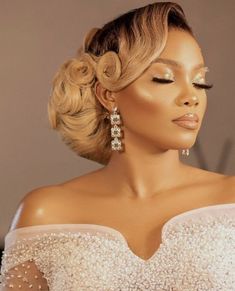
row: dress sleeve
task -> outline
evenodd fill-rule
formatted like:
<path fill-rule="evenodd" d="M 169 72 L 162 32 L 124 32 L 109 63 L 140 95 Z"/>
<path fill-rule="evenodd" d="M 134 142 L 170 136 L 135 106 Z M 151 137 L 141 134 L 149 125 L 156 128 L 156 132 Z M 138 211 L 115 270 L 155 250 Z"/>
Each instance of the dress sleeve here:
<path fill-rule="evenodd" d="M 49 290 L 47 278 L 50 271 L 50 263 L 48 255 L 46 256 L 44 255 L 48 254 L 47 247 L 47 243 L 43 244 L 42 236 L 38 234 L 31 237 L 26 228 L 21 228 L 25 231 L 21 231 L 21 229 L 17 229 L 9 232 L 5 239 L 5 246 L 2 257 L 2 262 L 0 278 L 0 291 L 19 290 Z"/>
<path fill-rule="evenodd" d="M 0 291 L 19 290 L 29 290 L 27 289 L 36 290 L 49 290 L 46 279 L 43 277 L 43 273 L 39 271 L 33 260 L 26 260 L 28 261 L 24 261 L 24 263 L 16 265 L 15 267 L 10 268 L 10 269 L 3 272 L 1 276 L 1 280 Z"/>

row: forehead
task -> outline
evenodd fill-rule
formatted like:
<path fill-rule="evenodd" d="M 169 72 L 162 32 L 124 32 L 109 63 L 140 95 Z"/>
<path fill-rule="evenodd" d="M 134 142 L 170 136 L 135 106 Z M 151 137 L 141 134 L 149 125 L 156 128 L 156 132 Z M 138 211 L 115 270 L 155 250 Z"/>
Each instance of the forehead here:
<path fill-rule="evenodd" d="M 152 62 L 153 65 L 167 65 L 173 67 L 177 69 L 196 70 L 204 68 L 207 68 L 204 63 L 204 61 L 201 49 L 199 45 L 193 36 L 192 36 L 187 32 L 181 30 L 171 29 L 168 34 L 168 36 L 165 47 L 157 59 Z"/>

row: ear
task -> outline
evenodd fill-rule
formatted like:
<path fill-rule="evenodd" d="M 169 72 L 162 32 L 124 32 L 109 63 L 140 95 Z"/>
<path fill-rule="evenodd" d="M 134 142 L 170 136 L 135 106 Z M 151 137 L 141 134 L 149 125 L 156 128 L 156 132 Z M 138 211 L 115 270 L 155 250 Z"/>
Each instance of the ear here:
<path fill-rule="evenodd" d="M 94 89 L 95 94 L 97 98 L 100 102 L 107 110 L 111 112 L 112 110 L 116 105 L 116 100 L 114 92 L 111 91 L 103 87 L 99 81 L 98 80 L 95 84 Z"/>

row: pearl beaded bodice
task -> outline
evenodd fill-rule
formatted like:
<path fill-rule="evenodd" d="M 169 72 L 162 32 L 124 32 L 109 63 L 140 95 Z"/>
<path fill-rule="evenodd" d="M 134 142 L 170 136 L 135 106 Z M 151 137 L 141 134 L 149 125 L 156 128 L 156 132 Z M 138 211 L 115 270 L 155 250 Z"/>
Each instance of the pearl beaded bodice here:
<path fill-rule="evenodd" d="M 126 291 L 132 290 L 183 291 L 207 290 L 214 291 L 235 291 L 235 203 L 214 205 L 188 211 L 171 218 L 162 228 L 162 242 L 157 250 L 149 259 L 145 260 L 137 256 L 130 248 L 123 235 L 116 229 L 102 225 L 90 224 L 54 224 L 23 227 L 11 231 L 6 235 L 1 272 L 2 276 L 2 282 L 0 290 L 21 290 L 84 291 L 88 290 L 97 291 L 115 291 L 119 290 Z"/>

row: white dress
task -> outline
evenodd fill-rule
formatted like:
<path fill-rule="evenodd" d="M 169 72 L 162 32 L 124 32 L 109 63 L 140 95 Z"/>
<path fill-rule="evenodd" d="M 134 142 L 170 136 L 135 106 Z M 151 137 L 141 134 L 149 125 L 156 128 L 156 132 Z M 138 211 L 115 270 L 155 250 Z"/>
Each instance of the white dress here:
<path fill-rule="evenodd" d="M 165 223 L 162 230 L 162 242 L 151 258 L 145 260 L 137 256 L 130 248 L 124 236 L 117 230 L 108 226 L 93 224 L 59 224 L 41 225 L 24 227 L 9 231 L 5 238 L 5 248 L 2 259 L 1 275 L 2 279 L 0 290 L 39 290 L 62 291 L 113 291 L 145 290 L 172 291 L 194 291 L 198 290 L 205 291 L 235 291 L 235 203 L 213 205 L 194 209 L 175 216 Z"/>

